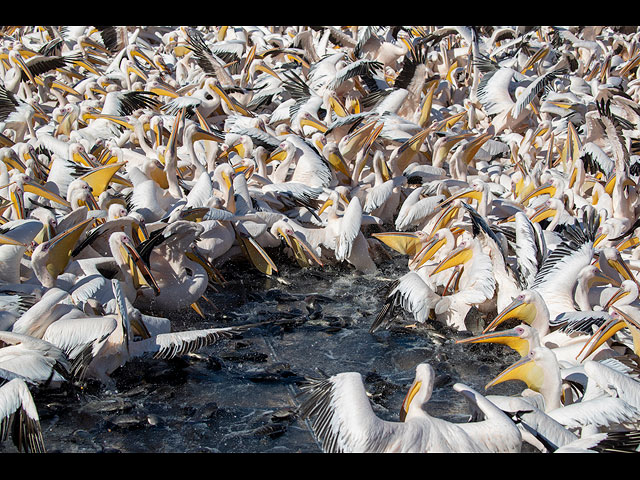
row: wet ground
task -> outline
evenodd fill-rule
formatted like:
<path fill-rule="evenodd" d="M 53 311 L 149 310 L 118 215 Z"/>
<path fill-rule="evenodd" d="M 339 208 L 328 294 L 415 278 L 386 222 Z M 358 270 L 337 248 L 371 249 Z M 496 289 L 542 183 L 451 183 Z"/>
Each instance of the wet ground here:
<path fill-rule="evenodd" d="M 267 453 L 320 452 L 308 423 L 297 416 L 301 380 L 308 376 L 330 375 L 345 371 L 361 372 L 377 415 L 387 420 L 397 420 L 400 406 L 419 362 L 430 362 L 439 376 L 428 409 L 431 414 L 453 421 L 467 421 L 469 410 L 465 400 L 451 388 L 455 382 L 462 382 L 484 393 L 484 385 L 518 357 L 516 353 L 501 345 L 455 345 L 461 335 L 431 324 L 407 329 L 412 319 L 399 317 L 397 326 L 372 334 L 368 330 L 384 301 L 388 285 L 406 271 L 407 258 L 397 255 L 380 263 L 377 275 L 359 275 L 347 266 L 303 269 L 279 252 L 271 252 L 280 270 L 276 276 L 267 278 L 242 261 L 227 263 L 222 270 L 228 284 L 206 294 L 213 305 L 205 305 L 205 319 L 192 312 L 171 317 L 175 330 L 207 328 L 274 320 L 279 321 L 252 329 L 235 338 L 203 349 L 196 354 L 170 360 L 136 359 L 113 374 L 117 386 L 111 390 L 92 383 L 80 387 L 34 392 L 47 451 L 68 453 L 89 452 L 181 453 L 200 452 L 244 453 Z M 490 393 L 517 393 L 523 386 L 506 383 L 494 387 Z M 10 441 L 0 444 L 0 452 L 16 451 Z"/>

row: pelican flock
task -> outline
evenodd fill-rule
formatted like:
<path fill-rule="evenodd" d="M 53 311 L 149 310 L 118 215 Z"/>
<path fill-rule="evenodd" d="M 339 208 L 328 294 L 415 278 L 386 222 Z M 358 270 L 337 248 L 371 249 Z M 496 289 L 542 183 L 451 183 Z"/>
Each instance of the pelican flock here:
<path fill-rule="evenodd" d="M 3 26 L 0 37 L 0 442 L 11 440 L 18 451 L 46 452 L 47 437 L 38 420 L 38 396 L 43 390 L 98 382 L 105 389 L 115 389 L 114 372 L 137 357 L 160 361 L 190 354 L 265 325 L 258 322 L 188 329 L 181 320 L 187 312 L 203 316 L 210 291 L 224 292 L 226 266 L 276 278 L 283 263 L 302 271 L 332 270 L 358 278 L 377 277 L 388 258 L 403 259 L 396 278 L 386 278 L 387 292 L 370 291 L 379 308 L 367 327 L 369 339 L 437 327 L 462 356 L 489 347 L 504 354 L 502 372 L 485 385 L 478 385 L 473 365 L 450 386 L 439 386 L 437 368 L 425 361 L 414 362 L 399 417 L 381 417 L 361 374 L 337 363 L 331 373 L 308 376 L 297 385 L 298 412 L 322 451 L 331 452 L 561 452 L 637 451 L 640 444 L 640 201 L 640 32 L 637 27 L 573 26 L 295 26 L 195 27 Z M 451 388 L 470 405 L 465 419 L 437 416 L 427 407 L 435 389 Z M 519 393 L 506 395 L 496 386 L 507 382 L 520 387 Z"/>

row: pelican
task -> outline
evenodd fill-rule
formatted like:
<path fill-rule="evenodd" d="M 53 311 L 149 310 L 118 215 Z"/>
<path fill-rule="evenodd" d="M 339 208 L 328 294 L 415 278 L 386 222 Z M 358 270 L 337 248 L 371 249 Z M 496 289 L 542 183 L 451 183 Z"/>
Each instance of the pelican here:
<path fill-rule="evenodd" d="M 620 424 L 632 425 L 637 423 L 640 418 L 640 412 L 636 406 L 627 402 L 621 398 L 612 396 L 606 393 L 583 399 L 579 402 L 563 405 L 562 400 L 562 379 L 559 366 L 552 350 L 545 347 L 537 347 L 526 356 L 511 365 L 486 385 L 486 389 L 505 381 L 512 380 L 524 381 L 530 389 L 538 394 L 530 397 L 532 403 L 541 407 L 544 412 L 563 425 L 571 429 L 593 427 L 614 428 Z"/>
<path fill-rule="evenodd" d="M 301 405 L 302 417 L 313 417 L 314 430 L 320 441 L 324 452 L 346 452 L 375 453 L 394 452 L 405 453 L 503 452 L 520 452 L 522 440 L 520 432 L 511 419 L 480 394 L 463 384 L 456 383 L 453 388 L 474 404 L 483 412 L 485 419 L 478 422 L 464 423 L 454 423 L 429 415 L 424 409 L 434 389 L 435 370 L 428 364 L 419 364 L 416 368 L 416 376 L 403 403 L 399 422 L 383 420 L 376 416 L 372 408 L 359 373 L 355 372 L 341 373 L 322 380 L 310 379 L 304 389 L 305 399 Z"/>
<path fill-rule="evenodd" d="M 351 199 L 342 216 L 338 215 L 337 210 L 340 198 L 338 192 L 334 190 L 321 208 L 320 213 L 329 207 L 324 234 L 323 246 L 335 252 L 335 258 L 338 262 L 345 261 L 351 264 L 358 270 L 369 274 L 377 269 L 368 251 L 368 243 L 361 231 L 362 219 L 362 207 L 357 196 Z"/>
<path fill-rule="evenodd" d="M 496 284 L 490 257 L 483 252 L 478 240 L 461 240 L 456 248 L 450 252 L 429 275 L 434 276 L 440 272 L 458 265 L 463 265 L 462 273 L 457 281 L 458 289 L 456 293 L 443 296 L 436 306 L 435 313 L 445 324 L 462 331 L 466 330 L 465 317 L 472 306 L 480 307 L 486 302 L 493 298 Z"/>
<path fill-rule="evenodd" d="M 533 289 L 523 291 L 491 321 L 484 331 L 486 333 L 494 330 L 500 325 L 510 319 L 516 318 L 534 328 L 542 345 L 553 349 L 560 361 L 572 364 L 579 363 L 577 359 L 579 354 L 589 339 L 591 325 L 601 325 L 608 320 L 607 312 L 575 312 L 580 314 L 569 317 L 562 328 L 551 329 L 549 313 L 546 303 L 541 294 Z"/>
<path fill-rule="evenodd" d="M 60 233 L 51 239 L 38 245 L 34 250 L 32 254 L 32 267 L 35 275 L 42 285 L 48 288 L 55 286 L 56 280 L 59 275 L 64 272 L 69 262 L 72 251 L 80 237 L 88 226 L 95 221 L 92 217 L 85 220 Z"/>
<path fill-rule="evenodd" d="M 148 263 L 150 275 L 157 281 L 158 291 L 153 295 L 139 297 L 136 303 L 146 308 L 161 311 L 176 311 L 193 304 L 202 296 L 208 285 L 209 276 L 206 268 L 195 254 L 193 247 L 199 235 L 203 232 L 204 228 L 197 223 L 183 220 L 178 220 L 168 224 L 162 231 L 156 231 L 154 236 L 139 246 L 140 256 Z"/>
<path fill-rule="evenodd" d="M 95 347 L 91 361 L 86 368 L 85 375 L 99 380 L 106 385 L 113 385 L 114 381 L 110 376 L 115 370 L 133 358 L 147 354 L 153 355 L 157 358 L 170 358 L 191 352 L 212 344 L 224 338 L 228 338 L 239 331 L 236 327 L 225 327 L 201 330 L 160 334 L 136 341 L 133 337 L 131 329 L 130 319 L 125 300 L 119 281 L 112 280 L 112 287 L 116 299 L 117 311 L 115 316 L 117 324 L 115 329 Z"/>

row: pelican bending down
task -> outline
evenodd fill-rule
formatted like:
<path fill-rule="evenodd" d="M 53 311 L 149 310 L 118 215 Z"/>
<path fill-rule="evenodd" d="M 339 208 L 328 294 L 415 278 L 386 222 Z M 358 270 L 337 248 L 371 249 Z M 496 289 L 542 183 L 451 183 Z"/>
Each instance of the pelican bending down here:
<path fill-rule="evenodd" d="M 86 368 L 85 374 L 102 382 L 107 385 L 112 385 L 113 381 L 110 376 L 113 372 L 131 359 L 148 354 L 156 358 L 166 359 L 196 351 L 201 348 L 211 345 L 221 339 L 230 337 L 247 327 L 227 327 L 178 332 L 162 333 L 137 341 L 132 334 L 130 318 L 125 300 L 119 281 L 114 279 L 112 285 L 117 307 L 116 320 L 116 328 L 101 342 L 95 345 L 92 352 L 92 360 Z"/>
<path fill-rule="evenodd" d="M 469 423 L 453 423 L 429 415 L 425 410 L 425 404 L 431 398 L 435 377 L 434 369 L 429 364 L 418 364 L 415 379 L 403 403 L 399 422 L 381 420 L 373 411 L 360 374 L 356 372 L 340 373 L 324 380 L 310 379 L 304 390 L 306 397 L 301 406 L 302 417 L 314 417 L 313 426 L 325 452 L 366 453 L 403 452 L 425 453 L 432 452 L 448 453 L 461 452 L 520 452 L 522 437 L 519 430 L 509 417 L 484 397 L 465 385 L 458 383 L 453 387 L 484 413 L 485 420 Z"/>

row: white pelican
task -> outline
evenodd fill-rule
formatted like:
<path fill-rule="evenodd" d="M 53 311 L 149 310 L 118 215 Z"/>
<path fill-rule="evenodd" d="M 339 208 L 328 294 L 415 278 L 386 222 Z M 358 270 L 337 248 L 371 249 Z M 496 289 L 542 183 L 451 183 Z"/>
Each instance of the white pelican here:
<path fill-rule="evenodd" d="M 562 378 L 559 365 L 552 350 L 545 347 L 537 347 L 528 354 L 507 368 L 485 386 L 486 390 L 504 381 L 513 380 L 524 381 L 533 393 L 527 396 L 523 393 L 522 398 L 529 400 L 548 415 L 569 429 L 588 428 L 592 427 L 601 428 L 615 428 L 619 425 L 633 425 L 640 421 L 640 411 L 638 407 L 606 392 L 584 398 L 577 402 L 565 405 L 562 402 Z"/>
<path fill-rule="evenodd" d="M 406 177 L 402 176 L 386 179 L 383 173 L 387 167 L 383 165 L 384 157 L 381 151 L 375 151 L 372 162 L 373 161 L 375 177 L 375 181 L 373 185 L 367 192 L 363 208 L 364 213 L 373 215 L 379 218 L 386 223 L 393 221 L 399 206 L 402 189 L 407 183 Z"/>
<path fill-rule="evenodd" d="M 551 320 L 555 319 L 560 313 L 575 311 L 574 296 L 574 285 L 582 268 L 592 263 L 595 253 L 595 249 L 593 245 L 599 221 L 597 214 L 594 209 L 588 209 L 584 214 L 580 229 L 576 226 L 567 226 L 564 235 L 566 240 L 551 251 L 544 261 L 529 288 L 535 290 L 541 294 L 547 306 Z"/>
<path fill-rule="evenodd" d="M 38 245 L 33 251 L 31 261 L 34 274 L 43 286 L 50 288 L 55 286 L 57 277 L 67 268 L 72 251 L 80 237 L 88 226 L 96 220 L 92 218 L 89 218 L 60 233 L 51 239 Z"/>
<path fill-rule="evenodd" d="M 491 258 L 483 251 L 479 241 L 472 239 L 460 241 L 455 249 L 450 252 L 430 274 L 432 276 L 455 266 L 462 265 L 462 272 L 457 282 L 458 288 L 455 293 L 444 295 L 435 307 L 436 316 L 445 324 L 461 331 L 468 330 L 464 320 L 472 306 L 480 308 L 494 297 L 496 285 Z"/>
<path fill-rule="evenodd" d="M 306 398 L 300 410 L 303 417 L 313 417 L 314 430 L 320 441 L 324 452 L 382 453 L 387 452 L 409 453 L 500 452 L 520 452 L 522 437 L 519 430 L 508 416 L 481 395 L 463 384 L 455 383 L 454 388 L 483 412 L 485 419 L 479 422 L 455 423 L 431 416 L 424 410 L 431 396 L 435 377 L 434 369 L 428 364 L 419 364 L 416 368 L 416 376 L 403 403 L 399 422 L 382 420 L 375 415 L 364 387 L 361 375 L 355 372 L 341 373 L 323 380 L 310 380 L 304 391 Z"/>
<path fill-rule="evenodd" d="M 516 318 L 529 325 L 535 329 L 542 345 L 553 349 L 560 361 L 570 364 L 579 363 L 578 356 L 589 339 L 592 325 L 601 325 L 607 321 L 610 316 L 605 312 L 588 311 L 584 312 L 577 312 L 573 315 L 566 318 L 563 323 L 561 328 L 552 329 L 549 319 L 549 311 L 545 301 L 540 293 L 534 289 L 522 290 L 519 295 L 493 319 L 485 329 L 484 333 L 494 330 L 501 324 L 510 319 Z M 609 355 L 603 350 L 609 350 L 602 347 L 602 355 Z"/>
<path fill-rule="evenodd" d="M 236 327 L 225 327 L 192 331 L 177 332 L 154 335 L 146 339 L 135 341 L 132 334 L 129 315 L 126 303 L 118 281 L 112 279 L 112 286 L 116 300 L 117 310 L 115 317 L 117 324 L 116 328 L 94 348 L 92 355 L 93 359 L 86 368 L 85 374 L 91 378 L 95 378 L 107 385 L 113 385 L 113 379 L 110 378 L 110 374 L 133 358 L 147 354 L 153 355 L 157 358 L 169 358 L 191 352 L 212 344 L 223 338 L 228 338 L 240 330 Z"/>
<path fill-rule="evenodd" d="M 346 261 L 352 265 L 358 270 L 367 273 L 371 273 L 377 269 L 368 251 L 368 243 L 361 231 L 362 219 L 362 207 L 357 197 L 350 199 L 342 217 L 337 212 L 340 198 L 338 192 L 333 190 L 325 203 L 321 208 L 319 213 L 328 208 L 328 212 L 322 245 L 331 250 L 335 253 L 335 259 L 339 262 Z"/>
<path fill-rule="evenodd" d="M 204 228 L 195 222 L 180 220 L 168 224 L 162 231 L 157 231 L 139 247 L 140 256 L 147 262 L 151 275 L 157 282 L 158 290 L 157 294 L 148 296 L 144 295 L 137 299 L 136 304 L 141 306 L 159 311 L 178 311 L 195 303 L 204 293 L 208 285 L 208 274 L 207 270 L 192 253 L 193 247 L 199 235 L 203 232 Z"/>

